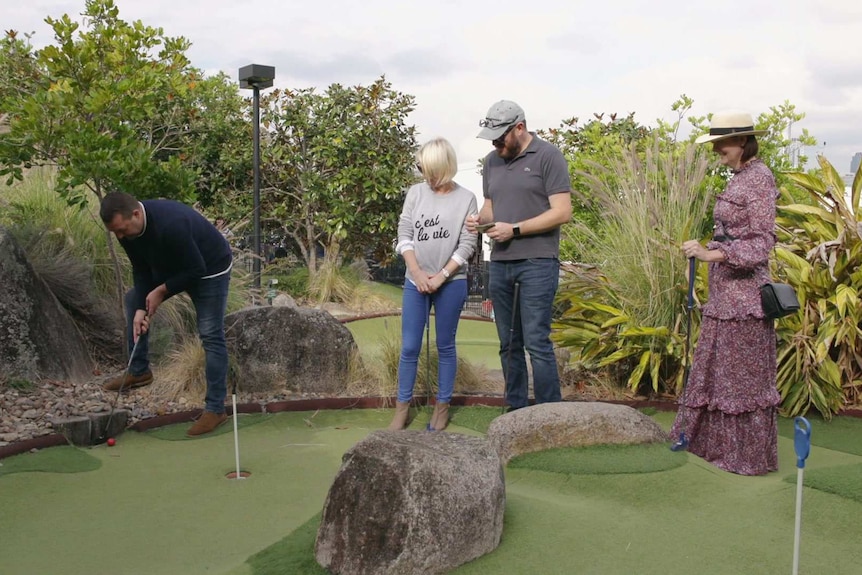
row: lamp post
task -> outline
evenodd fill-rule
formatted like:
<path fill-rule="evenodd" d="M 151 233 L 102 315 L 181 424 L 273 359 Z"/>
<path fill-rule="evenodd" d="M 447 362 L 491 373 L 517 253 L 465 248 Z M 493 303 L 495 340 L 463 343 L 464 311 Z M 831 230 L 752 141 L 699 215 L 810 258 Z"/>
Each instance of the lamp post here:
<path fill-rule="evenodd" d="M 253 264 L 253 285 L 255 289 L 260 289 L 262 251 L 261 246 L 260 211 L 260 114 L 259 107 L 260 89 L 271 87 L 275 76 L 275 67 L 255 64 L 250 64 L 239 69 L 239 79 L 240 89 L 253 89 L 253 138 L 254 142 L 253 163 L 253 203 L 254 241 L 253 239 L 255 258 Z"/>

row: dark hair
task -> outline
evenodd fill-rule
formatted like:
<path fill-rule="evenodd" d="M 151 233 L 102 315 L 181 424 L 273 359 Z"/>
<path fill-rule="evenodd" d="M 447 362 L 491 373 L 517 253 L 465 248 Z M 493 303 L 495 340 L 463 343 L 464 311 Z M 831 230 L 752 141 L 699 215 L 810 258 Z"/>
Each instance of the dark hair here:
<path fill-rule="evenodd" d="M 757 155 L 759 151 L 759 145 L 757 141 L 756 136 L 750 135 L 746 137 L 746 141 L 743 147 L 743 153 L 741 159 L 742 162 L 746 162 Z"/>
<path fill-rule="evenodd" d="M 101 200 L 100 209 L 100 217 L 104 224 L 109 224 L 118 213 L 125 219 L 130 218 L 134 210 L 139 209 L 139 203 L 137 199 L 127 193 L 121 192 L 110 192 Z"/>

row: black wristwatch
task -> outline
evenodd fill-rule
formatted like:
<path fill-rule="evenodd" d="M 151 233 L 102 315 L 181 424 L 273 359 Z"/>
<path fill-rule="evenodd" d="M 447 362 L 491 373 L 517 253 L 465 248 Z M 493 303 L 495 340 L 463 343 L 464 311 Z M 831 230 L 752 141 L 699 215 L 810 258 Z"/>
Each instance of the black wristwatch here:
<path fill-rule="evenodd" d="M 521 224 L 517 223 L 513 225 L 513 236 L 518 238 L 521 234 L 520 225 Z"/>

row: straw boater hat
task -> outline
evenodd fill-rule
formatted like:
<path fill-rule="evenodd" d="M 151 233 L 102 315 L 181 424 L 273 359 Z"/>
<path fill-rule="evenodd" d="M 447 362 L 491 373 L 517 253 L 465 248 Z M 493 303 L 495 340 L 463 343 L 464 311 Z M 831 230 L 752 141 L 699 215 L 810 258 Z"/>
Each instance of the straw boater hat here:
<path fill-rule="evenodd" d="M 722 139 L 731 137 L 749 135 L 764 135 L 768 130 L 755 130 L 753 120 L 750 114 L 739 112 L 724 112 L 715 114 L 711 121 L 709 133 L 702 135 L 695 140 L 697 144 L 712 142 Z"/>

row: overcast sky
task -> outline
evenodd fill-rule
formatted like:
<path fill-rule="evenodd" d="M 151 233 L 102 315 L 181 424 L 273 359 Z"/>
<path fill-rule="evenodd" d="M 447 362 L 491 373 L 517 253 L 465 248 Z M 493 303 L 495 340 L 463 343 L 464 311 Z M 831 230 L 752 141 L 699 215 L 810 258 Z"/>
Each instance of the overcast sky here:
<path fill-rule="evenodd" d="M 397 90 L 415 95 L 418 109 L 411 115 L 423 141 L 439 135 L 448 138 L 455 146 L 464 169 L 459 180 L 469 188 L 480 185 L 467 167 L 490 150 L 490 143 L 475 138 L 488 107 L 499 99 L 513 99 L 524 107 L 530 129 L 554 127 L 568 117 L 590 118 L 593 112 L 635 113 L 641 123 L 654 125 L 656 118 L 674 119 L 669 105 L 683 92 L 695 100 L 694 115 L 739 108 L 756 115 L 788 100 L 807 116 L 793 130 L 807 129 L 820 143 L 806 154 L 824 153 L 842 174 L 848 172 L 852 154 L 862 151 L 862 60 L 858 59 L 862 34 L 862 3 L 858 0 L 764 0 L 703 2 L 699 0 L 606 0 L 601 2 L 573 0 L 435 0 L 427 2 L 385 0 L 116 0 L 121 19 L 163 27 L 167 35 L 183 35 L 193 43 L 189 53 L 193 65 L 209 71 L 222 70 L 235 78 L 239 67 L 251 63 L 276 66 L 276 86 L 325 88 L 329 83 L 368 84 L 384 72 Z M 52 33 L 42 20 L 67 14 L 79 20 L 85 0 L 1 0 L 0 11 L 1 28 L 36 33 L 33 42 L 37 47 L 53 41 Z"/>

